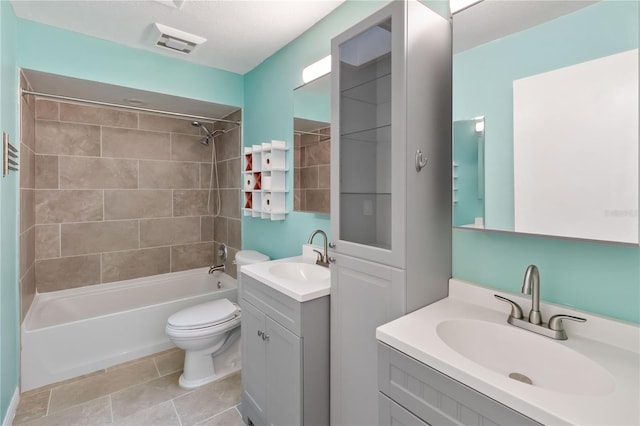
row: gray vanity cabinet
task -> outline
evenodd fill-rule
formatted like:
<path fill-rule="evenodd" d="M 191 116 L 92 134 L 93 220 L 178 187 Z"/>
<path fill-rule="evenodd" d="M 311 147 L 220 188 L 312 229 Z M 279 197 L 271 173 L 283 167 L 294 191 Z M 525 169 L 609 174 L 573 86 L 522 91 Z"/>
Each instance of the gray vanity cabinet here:
<path fill-rule="evenodd" d="M 241 306 L 242 310 L 242 416 L 245 424 L 264 425 L 327 425 L 329 421 L 329 297 L 327 296 L 304 302 L 299 302 L 280 293 L 246 274 L 242 274 Z"/>
<path fill-rule="evenodd" d="M 333 39 L 331 47 L 332 66 L 331 177 L 331 425 L 378 425 L 377 364 L 375 330 L 378 326 L 445 297 L 451 272 L 451 23 L 418 0 L 393 1 Z"/>
<path fill-rule="evenodd" d="M 422 363 L 384 344 L 378 343 L 378 361 L 379 405 L 380 425 L 425 425 L 480 426 L 504 425 L 537 426 L 541 424 Z"/>

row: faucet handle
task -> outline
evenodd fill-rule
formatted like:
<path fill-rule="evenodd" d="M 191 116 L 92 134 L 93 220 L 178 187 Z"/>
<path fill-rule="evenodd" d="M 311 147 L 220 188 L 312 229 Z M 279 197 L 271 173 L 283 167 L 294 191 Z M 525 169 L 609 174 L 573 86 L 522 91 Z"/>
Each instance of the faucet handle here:
<path fill-rule="evenodd" d="M 522 319 L 523 317 L 522 309 L 520 307 L 517 303 L 509 299 L 499 295 L 495 294 L 494 293 L 494 297 L 499 300 L 505 302 L 509 303 L 511 306 L 511 310 L 510 317 L 517 319 Z"/>
<path fill-rule="evenodd" d="M 562 320 L 565 319 L 583 323 L 587 321 L 585 318 L 575 316 L 560 314 L 550 317 L 548 324 L 548 328 L 555 331 L 559 331 L 564 330 Z"/>

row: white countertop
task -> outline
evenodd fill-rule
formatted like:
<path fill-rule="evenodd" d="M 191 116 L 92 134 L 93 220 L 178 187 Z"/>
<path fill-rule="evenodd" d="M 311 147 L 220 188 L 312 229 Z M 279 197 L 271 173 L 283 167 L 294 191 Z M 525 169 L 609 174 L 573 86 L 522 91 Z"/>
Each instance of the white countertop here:
<path fill-rule="evenodd" d="M 311 264 L 315 264 L 316 257 L 312 249 L 317 247 L 303 245 L 303 255 L 243 266 L 241 272 L 259 281 L 285 295 L 292 298 L 297 301 L 304 302 L 316 299 L 330 294 L 331 280 L 308 281 L 288 280 L 277 277 L 270 273 L 270 267 L 277 263 L 288 262 L 298 262 Z"/>
<path fill-rule="evenodd" d="M 588 318 L 586 323 L 563 322 L 569 338 L 563 341 L 548 340 L 574 350 L 589 358 L 610 373 L 615 383 L 615 389 L 604 395 L 576 395 L 520 383 L 472 361 L 450 348 L 437 334 L 436 325 L 443 321 L 453 319 L 475 319 L 505 325 L 510 310 L 509 306 L 495 299 L 493 294 L 499 294 L 519 303 L 526 317 L 531 304 L 530 298 L 483 287 L 451 278 L 449 297 L 377 328 L 376 336 L 380 341 L 502 403 L 543 424 L 640 425 L 640 329 L 639 325 L 617 321 L 565 307 L 541 302 L 541 310 L 544 320 L 555 314 L 564 313 Z M 517 329 L 525 333 L 532 333 L 525 330 Z"/>

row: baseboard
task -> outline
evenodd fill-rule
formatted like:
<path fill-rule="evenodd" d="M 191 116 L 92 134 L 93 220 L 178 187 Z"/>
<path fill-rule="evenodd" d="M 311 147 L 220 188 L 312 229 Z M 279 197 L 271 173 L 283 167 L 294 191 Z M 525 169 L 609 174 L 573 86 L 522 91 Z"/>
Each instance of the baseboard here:
<path fill-rule="evenodd" d="M 20 399 L 20 394 L 19 389 L 20 388 L 16 387 L 4 419 L 3 418 L 2 426 L 11 426 L 15 417 L 18 406 Z"/>

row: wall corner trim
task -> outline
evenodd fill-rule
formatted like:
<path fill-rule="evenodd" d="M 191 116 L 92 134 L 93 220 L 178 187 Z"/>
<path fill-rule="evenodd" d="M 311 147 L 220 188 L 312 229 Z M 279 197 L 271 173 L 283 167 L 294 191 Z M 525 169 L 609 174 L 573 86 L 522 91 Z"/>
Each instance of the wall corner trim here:
<path fill-rule="evenodd" d="M 4 420 L 3 418 L 2 426 L 11 426 L 15 417 L 18 406 L 19 405 L 20 397 L 19 387 L 17 385 L 16 387 L 9 405 Z"/>

